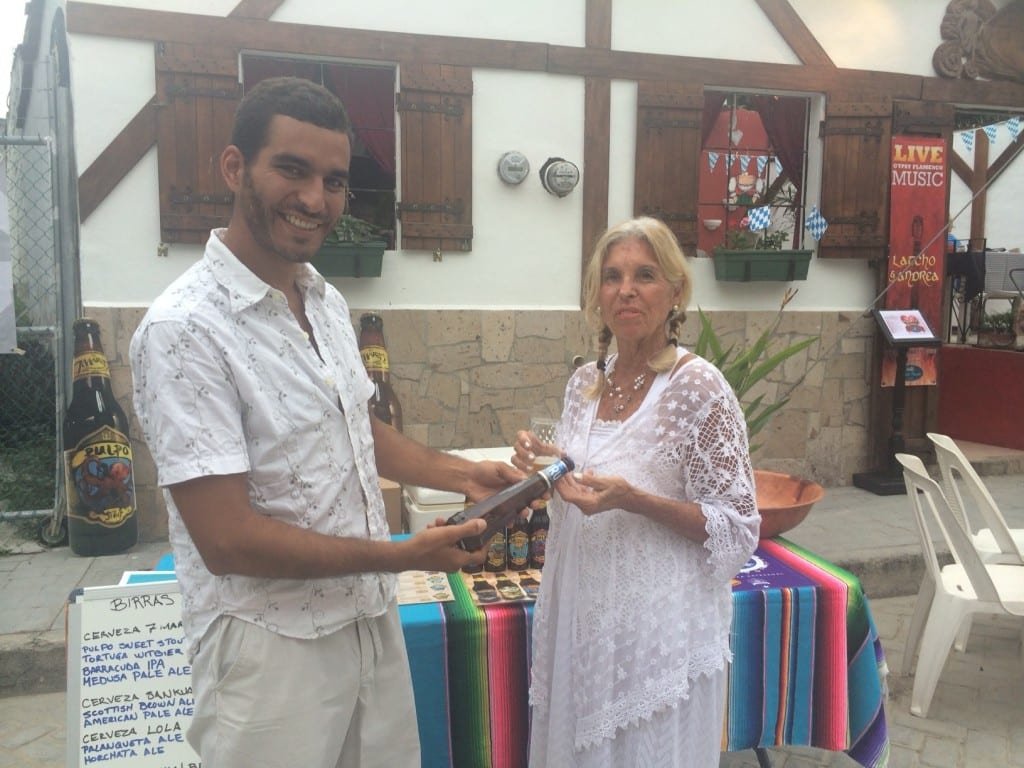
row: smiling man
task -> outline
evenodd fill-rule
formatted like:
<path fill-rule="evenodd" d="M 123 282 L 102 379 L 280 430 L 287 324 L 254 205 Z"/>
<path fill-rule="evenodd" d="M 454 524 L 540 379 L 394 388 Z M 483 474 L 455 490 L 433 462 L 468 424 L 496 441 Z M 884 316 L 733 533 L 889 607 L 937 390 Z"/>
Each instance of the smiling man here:
<path fill-rule="evenodd" d="M 420 766 L 411 683 L 396 603 L 396 572 L 408 569 L 452 571 L 483 559 L 483 551 L 468 553 L 455 546 L 459 539 L 482 532 L 483 520 L 428 529 L 403 542 L 390 542 L 378 478 L 462 492 L 475 501 L 524 476 L 511 466 L 494 462 L 473 463 L 426 448 L 370 416 L 367 403 L 374 388 L 363 367 L 345 299 L 308 264 L 345 206 L 350 156 L 349 123 L 342 104 L 324 88 L 302 79 L 280 78 L 261 82 L 240 102 L 231 141 L 219 160 L 222 173 L 235 198 L 229 225 L 212 232 L 203 257 L 156 299 L 134 335 L 130 349 L 136 409 L 165 494 L 197 705 L 188 737 L 206 765 L 224 768 L 263 766 Z"/>

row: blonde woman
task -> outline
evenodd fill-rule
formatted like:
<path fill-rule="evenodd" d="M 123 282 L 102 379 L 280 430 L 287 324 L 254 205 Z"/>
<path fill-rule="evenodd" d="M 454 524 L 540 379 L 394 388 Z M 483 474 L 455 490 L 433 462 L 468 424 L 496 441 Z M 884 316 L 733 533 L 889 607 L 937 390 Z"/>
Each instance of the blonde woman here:
<path fill-rule="evenodd" d="M 541 443 L 530 431 L 518 433 L 513 463 L 526 471 L 534 454 L 566 453 L 582 470 L 559 481 L 550 508 L 551 523 L 546 565 L 534 619 L 530 764 L 533 768 L 583 766 L 718 766 L 720 749 L 731 611 L 730 581 L 757 546 L 759 524 L 744 416 L 728 384 L 710 363 L 677 346 L 675 338 L 692 292 L 692 273 L 671 231 L 657 219 L 639 218 L 613 227 L 599 240 L 584 279 L 584 312 L 599 333 L 599 360 L 580 368 L 569 382 L 554 445 Z"/>

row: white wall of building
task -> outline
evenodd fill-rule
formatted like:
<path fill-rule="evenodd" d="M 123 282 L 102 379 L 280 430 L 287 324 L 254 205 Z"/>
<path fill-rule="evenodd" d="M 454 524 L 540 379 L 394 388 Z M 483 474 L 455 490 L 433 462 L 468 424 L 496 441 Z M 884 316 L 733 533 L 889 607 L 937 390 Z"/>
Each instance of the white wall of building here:
<path fill-rule="evenodd" d="M 579 292 L 582 185 L 567 197 L 558 199 L 542 190 L 537 171 L 547 158 L 558 155 L 577 163 L 584 179 L 584 79 L 538 73 L 475 69 L 473 113 L 473 250 L 469 253 L 444 253 L 439 263 L 427 252 L 388 252 L 381 278 L 336 280 L 354 308 L 575 308 Z M 201 254 L 201 247 L 174 245 L 161 257 L 155 149 L 124 180 L 82 226 L 83 298 L 87 304 L 146 304 Z M 286 0 L 274 15 L 273 21 L 342 25 L 356 28 L 491 38 L 582 46 L 585 0 L 534 0 L 482 5 L 474 0 L 440 0 L 434 3 Z M 753 0 L 717 0 L 712 4 L 658 0 L 618 0 L 614 3 L 612 40 L 616 49 L 794 64 L 799 63 Z M 790 0 L 837 66 L 928 75 L 946 0 L 859 0 L 855 4 Z M 154 93 L 153 49 L 150 43 L 71 35 L 77 152 L 80 172 L 88 166 Z M 791 309 L 857 310 L 871 304 L 874 273 L 862 263 L 815 259 Z M 635 138 L 636 88 L 633 82 L 614 82 L 612 89 L 609 216 L 613 223 L 631 215 Z M 696 302 L 708 309 L 769 309 L 777 307 L 784 285 L 716 283 L 709 259 L 696 260 Z M 1005 190 L 1020 187 L 1023 162 L 1012 176 L 1000 181 L 1000 197 L 989 199 L 989 244 L 1024 245 L 1021 217 L 1004 215 L 1016 201 Z M 225 15 L 238 0 L 100 0 L 110 5 Z M 495 173 L 499 155 L 512 148 L 525 153 L 532 167 L 529 177 L 518 187 L 504 186 Z M 816 121 L 812 120 L 808 205 L 815 205 L 820 174 Z M 961 195 L 954 184 L 953 211 Z"/>

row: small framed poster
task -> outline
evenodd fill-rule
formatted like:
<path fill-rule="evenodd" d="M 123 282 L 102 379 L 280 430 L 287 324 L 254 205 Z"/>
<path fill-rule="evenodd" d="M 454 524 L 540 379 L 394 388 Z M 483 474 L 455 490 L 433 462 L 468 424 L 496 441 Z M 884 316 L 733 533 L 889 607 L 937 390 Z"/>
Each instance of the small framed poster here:
<path fill-rule="evenodd" d="M 886 339 L 889 344 L 898 347 L 934 346 L 941 345 L 942 341 L 933 331 L 919 310 L 915 309 L 885 309 L 872 311 Z"/>

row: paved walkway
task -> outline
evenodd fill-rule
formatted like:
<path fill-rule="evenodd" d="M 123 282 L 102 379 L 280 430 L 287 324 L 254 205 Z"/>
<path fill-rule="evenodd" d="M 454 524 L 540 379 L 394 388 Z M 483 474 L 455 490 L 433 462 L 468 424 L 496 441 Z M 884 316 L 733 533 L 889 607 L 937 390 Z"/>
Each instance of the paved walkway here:
<path fill-rule="evenodd" d="M 787 535 L 794 541 L 855 572 L 865 586 L 890 668 L 887 714 L 892 745 L 891 767 L 980 768 L 1024 765 L 1024 666 L 1019 622 L 976 618 L 967 652 L 950 654 L 927 720 L 909 715 L 910 678 L 896 674 L 920 576 L 916 528 L 905 496 L 880 497 L 854 487 L 830 489 L 804 523 Z M 125 554 L 101 558 L 78 558 L 65 548 L 0 556 L 0 768 L 54 768 L 65 765 L 64 609 L 68 595 L 75 587 L 115 584 L 124 570 L 148 570 L 168 548 L 166 541 L 142 545 Z M 987 476 L 985 480 L 1012 527 L 1024 527 L 1024 475 Z M 776 768 L 856 765 L 846 755 L 809 749 L 772 749 L 771 754 Z M 753 752 L 723 755 L 721 767 L 758 766 Z"/>

